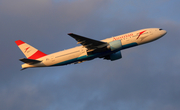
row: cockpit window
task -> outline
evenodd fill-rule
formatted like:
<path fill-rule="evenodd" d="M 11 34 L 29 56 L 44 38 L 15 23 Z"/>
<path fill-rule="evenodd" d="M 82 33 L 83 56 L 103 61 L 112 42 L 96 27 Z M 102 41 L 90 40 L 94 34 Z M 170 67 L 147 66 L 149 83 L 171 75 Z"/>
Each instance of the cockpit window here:
<path fill-rule="evenodd" d="M 159 30 L 164 30 L 160 28 Z"/>

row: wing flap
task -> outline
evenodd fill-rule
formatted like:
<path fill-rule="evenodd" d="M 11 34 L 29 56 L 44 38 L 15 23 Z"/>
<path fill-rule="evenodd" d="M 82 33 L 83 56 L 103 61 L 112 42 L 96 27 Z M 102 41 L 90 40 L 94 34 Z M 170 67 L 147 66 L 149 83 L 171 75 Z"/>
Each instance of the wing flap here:
<path fill-rule="evenodd" d="M 21 58 L 23 59 L 18 59 L 23 62 L 31 65 L 36 64 L 42 62 L 38 60 L 29 59 L 25 58 Z"/>

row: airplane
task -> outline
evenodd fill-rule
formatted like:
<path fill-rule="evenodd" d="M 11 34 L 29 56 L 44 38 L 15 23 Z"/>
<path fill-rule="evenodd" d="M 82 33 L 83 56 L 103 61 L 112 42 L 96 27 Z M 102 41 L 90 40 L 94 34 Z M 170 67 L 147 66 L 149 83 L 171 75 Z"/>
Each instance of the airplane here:
<path fill-rule="evenodd" d="M 69 64 L 76 64 L 91 60 L 97 58 L 102 58 L 107 60 L 114 61 L 122 58 L 121 50 L 136 46 L 156 40 L 160 38 L 166 34 L 167 32 L 164 30 L 160 28 L 146 28 L 148 29 L 143 29 L 136 31 L 128 33 L 105 39 L 100 41 L 78 35 L 77 34 L 69 33 L 68 35 L 75 39 L 77 42 L 77 44 L 81 44 L 81 46 L 79 46 L 69 49 L 50 54 L 49 55 L 44 53 L 30 45 L 20 40 L 15 41 L 15 42 L 20 49 L 24 54 L 27 57 L 25 58 L 18 59 L 23 62 L 25 63 L 23 64 L 22 65 L 22 70 L 29 68 L 36 67 L 44 67 L 61 66 Z"/>

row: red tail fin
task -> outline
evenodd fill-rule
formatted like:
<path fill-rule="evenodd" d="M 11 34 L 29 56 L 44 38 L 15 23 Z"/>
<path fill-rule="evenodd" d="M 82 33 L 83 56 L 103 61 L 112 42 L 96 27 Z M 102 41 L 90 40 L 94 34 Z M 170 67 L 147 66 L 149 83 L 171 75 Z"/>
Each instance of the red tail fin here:
<path fill-rule="evenodd" d="M 15 42 L 24 54 L 28 59 L 37 59 L 47 55 L 47 54 L 44 53 L 35 48 L 28 44 L 20 40 L 19 40 L 15 41 Z"/>

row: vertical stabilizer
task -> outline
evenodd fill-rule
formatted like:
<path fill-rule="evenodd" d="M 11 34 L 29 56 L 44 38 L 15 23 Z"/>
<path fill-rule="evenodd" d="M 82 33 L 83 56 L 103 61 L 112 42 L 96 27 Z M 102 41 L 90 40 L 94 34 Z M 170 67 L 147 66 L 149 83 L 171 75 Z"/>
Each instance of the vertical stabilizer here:
<path fill-rule="evenodd" d="M 28 44 L 20 40 L 18 40 L 14 42 L 18 45 L 18 46 L 20 49 L 28 59 L 36 59 L 40 58 L 44 56 L 46 56 L 46 54 L 42 52 Z"/>

